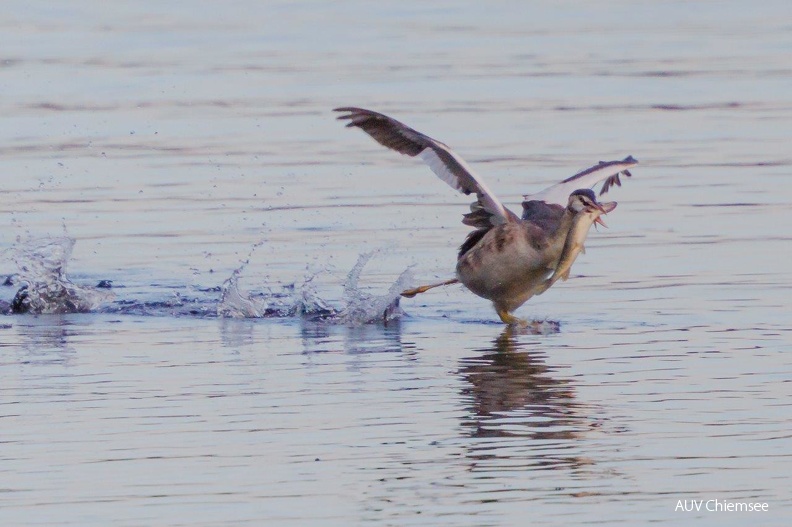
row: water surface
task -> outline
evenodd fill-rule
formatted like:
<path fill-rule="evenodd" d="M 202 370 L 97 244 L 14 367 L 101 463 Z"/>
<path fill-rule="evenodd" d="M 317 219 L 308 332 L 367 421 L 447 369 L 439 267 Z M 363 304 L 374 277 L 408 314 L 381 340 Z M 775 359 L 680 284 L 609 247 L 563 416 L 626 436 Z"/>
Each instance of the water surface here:
<path fill-rule="evenodd" d="M 787 525 L 792 505 L 789 418 L 792 273 L 789 269 L 792 175 L 789 141 L 792 28 L 786 3 L 608 2 L 589 7 L 551 2 L 346 4 L 334 6 L 238 1 L 213 7 L 145 2 L 106 5 L 88 0 L 55 7 L 45 2 L 7 2 L 0 25 L 1 139 L 0 274 L 19 274 L 21 249 L 49 240 L 76 240 L 66 270 L 72 283 L 91 290 L 103 279 L 114 285 L 91 314 L 5 316 L 0 327 L 1 408 L 0 522 L 4 525 L 412 525 L 583 525 L 621 522 L 711 525 Z M 458 221 L 469 205 L 417 162 L 392 153 L 335 121 L 330 108 L 353 104 L 386 112 L 453 146 L 508 205 L 597 161 L 635 155 L 641 162 L 632 179 L 610 194 L 619 204 L 604 230 L 593 232 L 569 279 L 522 307 L 518 315 L 560 322 L 560 331 L 542 336 L 504 331 L 488 304 L 456 286 L 400 303 L 406 315 L 387 324 L 330 323 L 286 309 L 274 318 L 230 319 L 216 316 L 224 282 L 236 275 L 240 292 L 255 301 L 294 300 L 340 310 L 349 305 L 348 275 L 363 254 L 377 251 L 355 281 L 355 298 L 381 299 L 408 267 L 416 283 L 451 277 L 456 249 L 468 230 Z M 674 512 L 678 500 L 767 501 L 769 513 Z M 0 297 L 10 302 L 17 287 L 5 286 Z"/>

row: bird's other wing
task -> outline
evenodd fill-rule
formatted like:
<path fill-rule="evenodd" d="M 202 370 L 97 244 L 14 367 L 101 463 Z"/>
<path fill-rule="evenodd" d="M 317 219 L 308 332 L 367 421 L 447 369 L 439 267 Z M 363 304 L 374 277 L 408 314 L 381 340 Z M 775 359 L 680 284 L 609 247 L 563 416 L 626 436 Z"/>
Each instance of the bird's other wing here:
<path fill-rule="evenodd" d="M 527 200 L 522 203 L 523 209 L 522 220 L 531 222 L 541 227 L 547 232 L 553 232 L 559 225 L 563 216 L 566 207 L 555 203 L 548 203 L 544 201 L 536 200 Z"/>
<path fill-rule="evenodd" d="M 357 127 L 369 134 L 372 138 L 384 146 L 405 155 L 421 158 L 437 176 L 458 191 L 468 195 L 474 192 L 479 200 L 471 206 L 472 212 L 465 216 L 464 223 L 479 227 L 497 225 L 518 220 L 517 216 L 505 207 L 468 165 L 446 145 L 419 132 L 390 117 L 380 113 L 356 107 L 340 107 L 333 111 L 344 112 L 337 119 L 348 120 L 347 127 Z"/>
<path fill-rule="evenodd" d="M 622 160 L 616 161 L 601 162 L 537 193 L 523 196 L 525 202 L 534 200 L 566 206 L 570 194 L 575 190 L 592 187 L 604 179 L 604 183 L 600 191 L 600 195 L 604 194 L 612 185 L 621 186 L 620 175 L 631 176 L 629 169 L 637 165 L 638 161 L 631 155 Z"/>

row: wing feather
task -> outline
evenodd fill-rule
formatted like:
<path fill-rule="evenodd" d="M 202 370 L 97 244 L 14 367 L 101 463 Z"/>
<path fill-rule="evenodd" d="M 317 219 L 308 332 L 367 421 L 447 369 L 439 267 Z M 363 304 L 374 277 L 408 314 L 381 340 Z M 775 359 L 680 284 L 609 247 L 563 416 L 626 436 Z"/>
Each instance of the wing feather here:
<path fill-rule="evenodd" d="M 638 161 L 631 156 L 622 160 L 616 161 L 601 162 L 537 193 L 523 196 L 525 202 L 534 200 L 566 206 L 570 194 L 576 190 L 591 187 L 604 180 L 600 195 L 608 191 L 613 185 L 621 186 L 620 174 L 631 178 L 629 169 L 637 165 Z"/>
<path fill-rule="evenodd" d="M 503 205 L 482 180 L 477 177 L 470 167 L 445 144 L 415 130 L 392 118 L 380 113 L 356 107 L 340 107 L 333 111 L 344 112 L 337 119 L 348 120 L 347 127 L 357 127 L 369 134 L 374 140 L 386 147 L 405 155 L 422 159 L 437 176 L 456 190 L 467 195 L 475 193 L 479 202 L 473 204 L 473 208 L 482 210 L 487 214 L 479 216 L 475 226 L 488 222 L 490 226 L 519 220 L 517 216 Z"/>

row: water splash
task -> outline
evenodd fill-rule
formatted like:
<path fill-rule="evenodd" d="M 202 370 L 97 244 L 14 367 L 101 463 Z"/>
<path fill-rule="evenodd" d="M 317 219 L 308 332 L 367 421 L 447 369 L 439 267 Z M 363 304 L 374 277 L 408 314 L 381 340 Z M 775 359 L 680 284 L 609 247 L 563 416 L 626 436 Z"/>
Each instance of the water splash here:
<path fill-rule="evenodd" d="M 12 252 L 12 257 L 19 271 L 13 281 L 21 285 L 11 304 L 11 311 L 17 313 L 54 314 L 63 313 L 87 312 L 97 309 L 101 304 L 114 298 L 114 294 L 109 291 L 87 286 L 76 285 L 67 277 L 66 268 L 76 241 L 69 237 L 54 237 L 30 240 L 19 244 Z"/>
<path fill-rule="evenodd" d="M 320 297 L 313 283 L 317 274 L 310 275 L 299 286 L 293 285 L 283 287 L 280 291 L 263 293 L 255 296 L 242 292 L 239 287 L 239 277 L 247 264 L 247 260 L 223 283 L 221 300 L 218 305 L 217 313 L 219 317 L 235 318 L 288 317 L 299 316 L 332 323 L 355 325 L 375 323 L 387 323 L 402 316 L 403 312 L 399 307 L 400 293 L 414 280 L 409 269 L 405 270 L 389 288 L 385 294 L 377 295 L 364 292 L 360 286 L 360 277 L 365 266 L 378 251 L 360 255 L 357 262 L 348 275 L 343 286 L 342 309 L 336 309 Z"/>
<path fill-rule="evenodd" d="M 248 262 L 246 260 L 240 267 L 233 271 L 231 276 L 221 285 L 221 298 L 217 308 L 217 316 L 225 318 L 250 318 L 306 316 L 316 318 L 326 318 L 331 317 L 335 314 L 335 310 L 319 297 L 312 283 L 317 274 L 308 276 L 300 286 L 290 285 L 282 287 L 280 291 L 271 291 L 254 296 L 244 293 L 239 286 L 239 279 Z"/>
<path fill-rule="evenodd" d="M 390 321 L 400 318 L 404 313 L 399 305 L 400 293 L 407 288 L 414 280 L 410 267 L 402 272 L 385 294 L 376 295 L 365 292 L 360 285 L 360 279 L 362 272 L 366 265 L 380 251 L 373 251 L 360 255 L 357 262 L 348 275 L 344 284 L 343 297 L 344 306 L 335 317 L 341 323 L 352 325 L 356 325 L 382 322 L 386 324 Z"/>
<path fill-rule="evenodd" d="M 240 278 L 249 261 L 245 260 L 220 287 L 221 298 L 216 304 L 209 298 L 187 298 L 176 292 L 174 297 L 164 301 L 119 300 L 108 306 L 102 305 L 115 299 L 115 295 L 108 290 L 109 281 L 104 281 L 97 287 L 78 285 L 69 280 L 66 269 L 76 240 L 65 236 L 40 239 L 20 243 L 12 250 L 12 258 L 19 270 L 11 282 L 20 287 L 10 305 L 3 301 L 4 308 L 14 313 L 28 313 L 43 314 L 101 312 L 143 315 L 214 316 L 230 318 L 301 317 L 333 324 L 357 325 L 386 323 L 400 318 L 404 314 L 399 305 L 400 293 L 412 283 L 413 277 L 409 268 L 402 273 L 384 294 L 371 293 L 361 286 L 361 277 L 365 267 L 379 251 L 361 254 L 344 281 L 341 308 L 336 308 L 322 298 L 314 281 L 324 270 L 307 275 L 302 283 L 292 284 L 255 293 L 244 292 L 239 285 Z M 210 293 L 217 289 L 204 291 Z"/>
<path fill-rule="evenodd" d="M 253 300 L 240 291 L 238 281 L 242 268 L 237 268 L 232 274 L 221 286 L 221 298 L 217 307 L 217 313 L 220 318 L 260 318 L 265 316 L 267 307 L 264 303 Z"/>

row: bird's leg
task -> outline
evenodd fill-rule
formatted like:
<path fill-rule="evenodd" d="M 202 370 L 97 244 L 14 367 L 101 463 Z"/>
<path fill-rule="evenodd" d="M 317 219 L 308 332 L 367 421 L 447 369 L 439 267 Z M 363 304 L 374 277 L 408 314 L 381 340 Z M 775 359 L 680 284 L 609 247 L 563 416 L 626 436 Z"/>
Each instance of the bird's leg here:
<path fill-rule="evenodd" d="M 502 322 L 510 326 L 514 326 L 527 327 L 528 323 L 526 320 L 518 318 L 513 315 L 507 310 L 502 308 L 496 307 L 496 311 L 498 315 Z"/>
<path fill-rule="evenodd" d="M 420 293 L 423 293 L 431 289 L 442 286 L 454 284 L 459 282 L 459 280 L 455 278 L 443 282 L 421 286 L 411 289 L 406 290 L 401 293 L 401 296 L 408 298 L 411 298 L 415 296 Z"/>

